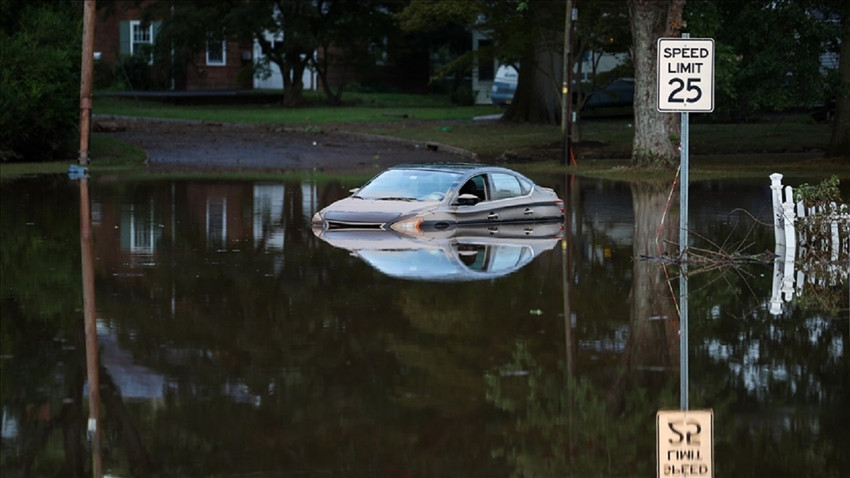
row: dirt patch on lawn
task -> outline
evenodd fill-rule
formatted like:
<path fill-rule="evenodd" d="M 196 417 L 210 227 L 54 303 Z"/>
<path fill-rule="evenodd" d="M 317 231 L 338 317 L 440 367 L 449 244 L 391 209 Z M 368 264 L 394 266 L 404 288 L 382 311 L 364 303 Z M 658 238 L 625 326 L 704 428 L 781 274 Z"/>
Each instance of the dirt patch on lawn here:
<path fill-rule="evenodd" d="M 272 170 L 277 171 L 300 170 L 339 170 L 382 169 L 396 164 L 424 162 L 476 162 L 475 156 L 471 153 L 436 143 L 419 143 L 341 131 L 321 132 L 303 131 L 265 125 L 252 125 L 169 120 L 106 117 L 94 119 L 94 129 L 120 140 L 135 144 L 146 150 L 149 169 L 158 171 L 203 170 Z"/>

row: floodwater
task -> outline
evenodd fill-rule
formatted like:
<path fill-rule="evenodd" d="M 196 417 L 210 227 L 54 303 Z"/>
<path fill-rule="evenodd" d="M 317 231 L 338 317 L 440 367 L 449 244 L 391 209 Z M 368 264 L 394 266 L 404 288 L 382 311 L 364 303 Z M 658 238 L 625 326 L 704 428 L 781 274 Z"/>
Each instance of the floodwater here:
<path fill-rule="evenodd" d="M 630 184 L 571 178 L 533 178 L 565 198 L 570 220 L 561 228 L 520 236 L 490 234 L 411 241 L 333 243 L 317 238 L 309 227 L 312 214 L 359 184 L 190 180 L 71 179 L 54 175 L 0 183 L 2 274 L 2 453 L 2 476 L 92 476 L 92 471 L 115 476 L 266 476 L 547 477 L 702 476 L 757 477 L 850 477 L 850 290 L 846 252 L 826 267 L 771 259 L 775 246 L 769 181 L 692 182 L 690 189 L 690 247 L 686 391 L 690 410 L 711 410 L 710 433 L 704 423 L 668 424 L 682 432 L 680 442 L 657 445 L 658 411 L 680 409 L 679 273 L 669 254 L 678 247 L 678 191 L 671 196 L 668 185 Z M 695 454 L 689 446 L 698 442 L 711 446 Z"/>

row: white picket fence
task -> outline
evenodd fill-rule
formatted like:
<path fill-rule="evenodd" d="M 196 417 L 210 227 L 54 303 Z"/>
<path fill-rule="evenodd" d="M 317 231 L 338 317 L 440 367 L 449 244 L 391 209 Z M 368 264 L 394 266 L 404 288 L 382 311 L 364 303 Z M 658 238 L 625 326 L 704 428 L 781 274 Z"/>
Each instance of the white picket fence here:
<path fill-rule="evenodd" d="M 782 186 L 782 173 L 770 174 L 777 258 L 774 264 L 773 288 L 770 303 L 770 314 L 781 315 L 783 302 L 789 302 L 795 295 L 801 295 L 805 284 L 817 287 L 827 287 L 847 282 L 850 274 L 850 212 L 847 205 L 833 203 L 827 207 L 807 208 L 799 201 L 795 201 L 792 186 Z"/>

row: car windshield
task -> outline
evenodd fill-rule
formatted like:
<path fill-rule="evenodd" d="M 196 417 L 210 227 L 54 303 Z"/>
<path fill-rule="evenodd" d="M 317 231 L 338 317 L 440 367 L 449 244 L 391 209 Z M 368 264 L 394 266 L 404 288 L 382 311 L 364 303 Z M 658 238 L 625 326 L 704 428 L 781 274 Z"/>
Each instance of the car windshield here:
<path fill-rule="evenodd" d="M 461 174 L 452 172 L 414 169 L 394 169 L 385 172 L 377 176 L 355 193 L 354 197 L 377 200 L 440 201 L 447 195 L 452 185 L 456 183 Z"/>

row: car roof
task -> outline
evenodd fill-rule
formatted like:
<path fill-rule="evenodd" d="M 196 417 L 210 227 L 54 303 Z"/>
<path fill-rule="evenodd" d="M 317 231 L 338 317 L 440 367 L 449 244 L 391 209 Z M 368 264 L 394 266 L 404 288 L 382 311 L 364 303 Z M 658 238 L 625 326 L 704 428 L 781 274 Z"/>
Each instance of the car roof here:
<path fill-rule="evenodd" d="M 497 166 L 484 165 L 475 163 L 465 163 L 461 162 L 455 163 L 450 163 L 414 163 L 397 165 L 387 169 L 390 170 L 396 170 L 409 169 L 440 171 L 460 173 L 485 172 L 504 172 L 514 174 L 520 174 L 515 171 L 505 168 Z"/>

